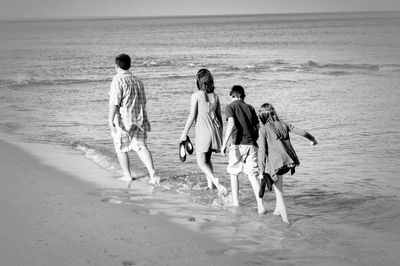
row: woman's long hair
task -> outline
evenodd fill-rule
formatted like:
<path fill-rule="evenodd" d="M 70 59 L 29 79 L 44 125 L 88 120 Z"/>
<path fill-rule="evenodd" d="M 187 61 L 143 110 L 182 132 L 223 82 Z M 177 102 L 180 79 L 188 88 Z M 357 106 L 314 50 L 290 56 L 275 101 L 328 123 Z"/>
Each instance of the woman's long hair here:
<path fill-rule="evenodd" d="M 281 139 L 286 139 L 288 135 L 288 130 L 280 120 L 276 113 L 274 108 L 271 104 L 267 103 L 264 103 L 260 108 L 258 116 L 262 124 L 266 125 L 264 124 L 270 123 L 276 135 Z"/>
<path fill-rule="evenodd" d="M 215 88 L 214 86 L 214 82 L 213 77 L 211 73 L 208 69 L 200 69 L 197 73 L 197 81 L 196 81 L 198 89 L 203 91 L 207 93 L 213 93 Z"/>

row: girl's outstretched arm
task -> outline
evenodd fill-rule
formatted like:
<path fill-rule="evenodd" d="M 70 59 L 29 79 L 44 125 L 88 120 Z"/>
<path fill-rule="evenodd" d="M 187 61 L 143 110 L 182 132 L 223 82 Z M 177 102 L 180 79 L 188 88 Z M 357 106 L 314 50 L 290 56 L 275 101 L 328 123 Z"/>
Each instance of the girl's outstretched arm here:
<path fill-rule="evenodd" d="M 296 127 L 288 123 L 286 123 L 289 129 L 289 131 L 293 133 L 304 137 L 311 141 L 312 146 L 313 145 L 316 145 L 317 143 L 316 139 L 308 132 L 302 129 Z"/>

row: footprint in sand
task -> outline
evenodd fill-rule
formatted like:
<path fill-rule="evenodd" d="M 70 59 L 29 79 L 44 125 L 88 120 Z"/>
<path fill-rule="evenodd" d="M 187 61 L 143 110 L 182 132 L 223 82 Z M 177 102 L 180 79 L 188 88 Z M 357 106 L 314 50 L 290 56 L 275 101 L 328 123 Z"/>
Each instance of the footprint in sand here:
<path fill-rule="evenodd" d="M 148 213 L 151 215 L 158 215 L 159 213 L 159 211 L 154 209 L 148 209 Z"/>
<path fill-rule="evenodd" d="M 195 222 L 196 221 L 195 217 L 191 216 L 187 216 L 189 217 L 185 217 L 185 220 L 192 222 Z"/>
<path fill-rule="evenodd" d="M 123 266 L 129 266 L 136 265 L 136 263 L 132 260 L 128 260 L 130 261 L 123 261 L 121 262 Z"/>
<path fill-rule="evenodd" d="M 121 204 L 124 202 L 120 199 L 114 198 L 105 198 L 101 199 L 101 202 L 116 204 Z"/>
<path fill-rule="evenodd" d="M 206 252 L 207 254 L 215 256 L 229 255 L 233 255 L 238 253 L 238 250 L 227 248 L 225 249 L 220 249 L 210 250 Z"/>

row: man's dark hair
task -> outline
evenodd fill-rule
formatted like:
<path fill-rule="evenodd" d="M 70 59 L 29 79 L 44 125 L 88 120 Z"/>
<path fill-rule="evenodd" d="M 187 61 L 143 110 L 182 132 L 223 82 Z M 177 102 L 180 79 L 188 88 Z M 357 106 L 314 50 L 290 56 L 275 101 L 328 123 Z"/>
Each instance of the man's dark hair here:
<path fill-rule="evenodd" d="M 238 85 L 234 85 L 231 90 L 229 95 L 232 96 L 234 93 L 237 96 L 239 96 L 239 98 L 244 99 L 246 95 L 245 96 L 244 88 L 242 86 Z"/>
<path fill-rule="evenodd" d="M 120 68 L 124 70 L 128 70 L 131 66 L 131 58 L 126 54 L 120 54 L 115 58 L 115 62 Z"/>

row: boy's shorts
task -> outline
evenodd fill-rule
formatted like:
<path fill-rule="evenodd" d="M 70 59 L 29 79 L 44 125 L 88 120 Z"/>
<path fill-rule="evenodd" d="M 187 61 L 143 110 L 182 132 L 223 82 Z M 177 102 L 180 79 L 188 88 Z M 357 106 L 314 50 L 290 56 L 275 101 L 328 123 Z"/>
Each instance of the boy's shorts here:
<path fill-rule="evenodd" d="M 117 126 L 117 130 L 116 134 L 112 134 L 112 136 L 116 152 L 117 152 L 140 151 L 146 144 L 147 139 L 147 135 L 146 131 L 143 131 L 136 127 L 134 129 L 129 132 L 122 130 L 121 128 Z"/>
<path fill-rule="evenodd" d="M 229 149 L 229 163 L 226 171 L 230 174 L 237 175 L 241 173 L 242 171 L 246 174 L 250 176 L 254 175 L 258 177 L 258 148 L 253 145 L 231 145 Z"/>

